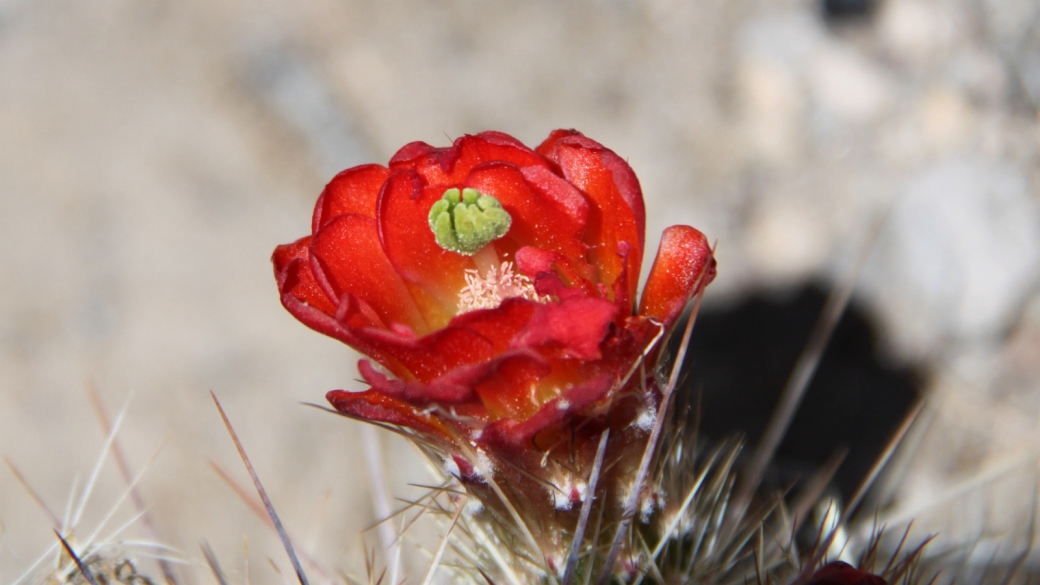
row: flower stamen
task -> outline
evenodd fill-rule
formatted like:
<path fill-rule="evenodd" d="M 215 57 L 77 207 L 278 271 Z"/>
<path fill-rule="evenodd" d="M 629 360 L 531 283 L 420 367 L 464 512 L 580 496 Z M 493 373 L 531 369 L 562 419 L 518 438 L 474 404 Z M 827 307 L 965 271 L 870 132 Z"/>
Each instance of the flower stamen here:
<path fill-rule="evenodd" d="M 547 302 L 549 297 L 538 295 L 530 278 L 522 274 L 514 272 L 513 264 L 507 261 L 502 263 L 499 267 L 493 266 L 482 275 L 478 270 L 466 270 L 464 276 L 467 284 L 459 293 L 459 301 L 458 308 L 460 314 L 476 310 L 497 308 L 505 299 L 518 297 L 539 302 Z"/>

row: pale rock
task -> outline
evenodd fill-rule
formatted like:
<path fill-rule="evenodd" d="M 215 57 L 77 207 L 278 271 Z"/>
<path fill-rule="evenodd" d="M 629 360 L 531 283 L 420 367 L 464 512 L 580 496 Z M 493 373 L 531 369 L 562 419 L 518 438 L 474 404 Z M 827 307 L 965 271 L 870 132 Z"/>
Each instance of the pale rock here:
<path fill-rule="evenodd" d="M 331 176 L 344 168 L 364 163 L 370 158 L 369 149 L 359 137 L 354 119 L 338 100 L 327 79 L 314 64 L 291 51 L 278 47 L 267 47 L 253 56 L 249 69 L 251 81 L 262 98 L 284 123 L 298 133 L 308 146 L 322 176 Z"/>
<path fill-rule="evenodd" d="M 819 20 L 810 13 L 795 13 L 770 14 L 759 17 L 750 21 L 741 28 L 738 38 L 738 48 L 743 54 L 768 59 L 788 69 L 798 69 L 813 52 L 825 36 L 825 30 Z"/>
<path fill-rule="evenodd" d="M 1040 5 L 1031 0 L 983 0 L 979 4 L 984 16 L 984 21 L 990 34 L 994 37 L 997 45 L 1006 48 L 1011 48 L 1020 44 L 1023 38 L 1040 18 Z"/>
<path fill-rule="evenodd" d="M 919 112 L 919 122 L 921 129 L 921 136 L 927 149 L 937 154 L 956 150 L 966 146 L 972 136 L 972 128 L 974 124 L 974 110 L 962 94 L 948 87 L 936 87 L 927 91 L 920 103 Z"/>
<path fill-rule="evenodd" d="M 954 41 L 959 30 L 960 21 L 950 7 L 936 2 L 928 2 L 921 0 L 895 0 L 885 3 L 880 15 L 878 26 L 880 37 L 884 46 L 899 60 L 911 64 L 923 64 L 943 54 Z"/>
<path fill-rule="evenodd" d="M 794 164 L 801 158 L 804 142 L 803 124 L 806 107 L 806 91 L 802 71 L 805 61 L 812 55 L 823 36 L 820 23 L 807 14 L 782 14 L 764 16 L 751 21 L 742 28 L 738 37 L 739 58 L 737 76 L 739 93 L 742 97 L 742 114 L 745 136 L 753 156 L 765 162 L 779 166 Z"/>
<path fill-rule="evenodd" d="M 393 70 L 386 58 L 376 47 L 369 45 L 361 45 L 338 55 L 333 69 L 338 73 L 334 78 L 344 85 L 352 97 L 365 105 L 373 105 L 395 99 L 400 89 Z"/>
<path fill-rule="evenodd" d="M 907 112 L 901 112 L 899 116 L 887 121 L 879 130 L 876 137 L 878 152 L 886 163 L 894 168 L 912 168 L 917 165 L 926 153 L 922 136 L 922 129 L 915 111 L 911 110 Z"/>
<path fill-rule="evenodd" d="M 972 46 L 958 51 L 952 58 L 947 70 L 947 76 L 951 83 L 975 100 L 991 106 L 998 105 L 1008 91 L 1008 73 L 999 56 L 992 51 Z"/>
<path fill-rule="evenodd" d="M 953 158 L 928 166 L 911 178 L 897 200 L 864 275 L 863 288 L 870 293 L 890 321 L 896 344 L 912 354 L 931 354 L 944 342 L 984 342 L 998 336 L 1011 322 L 1031 287 L 1037 283 L 1040 266 L 1040 210 L 1021 170 L 1012 164 L 973 158 Z"/>
<path fill-rule="evenodd" d="M 846 121 L 858 123 L 866 123 L 874 120 L 888 109 L 894 101 L 894 84 L 877 64 L 867 59 L 853 47 L 836 39 L 829 39 L 813 54 L 809 66 L 809 79 L 813 92 L 813 96 L 817 104 Z"/>
<path fill-rule="evenodd" d="M 1000 51 L 1003 57 L 1013 69 L 1017 81 L 1016 85 L 1022 90 L 1022 97 L 1032 101 L 1033 107 L 1040 106 L 1040 35 L 1037 28 L 1040 23 L 1040 5 L 1034 0 L 986 0 L 979 3 L 991 44 Z"/>
<path fill-rule="evenodd" d="M 880 64 L 868 57 L 854 45 L 838 36 L 827 33 L 820 20 L 809 13 L 791 13 L 758 17 L 744 26 L 739 36 L 738 85 L 743 101 L 743 120 L 750 151 L 760 159 L 778 166 L 788 165 L 803 158 L 807 127 L 823 136 L 841 136 L 848 125 L 862 125 L 876 121 L 891 109 L 896 100 L 895 82 Z"/>
<path fill-rule="evenodd" d="M 772 281 L 792 281 L 796 279 L 809 277 L 823 265 L 830 248 L 827 234 L 821 227 L 821 221 L 812 210 L 788 201 L 784 201 L 757 209 L 747 228 L 747 251 L 756 268 L 765 279 Z"/>
<path fill-rule="evenodd" d="M 801 121 L 804 108 L 804 93 L 799 86 L 797 79 L 782 67 L 764 60 L 750 59 L 741 64 L 739 75 L 741 92 L 744 97 L 744 126 L 749 148 L 757 158 L 776 165 L 794 164 L 800 157 L 804 140 Z"/>

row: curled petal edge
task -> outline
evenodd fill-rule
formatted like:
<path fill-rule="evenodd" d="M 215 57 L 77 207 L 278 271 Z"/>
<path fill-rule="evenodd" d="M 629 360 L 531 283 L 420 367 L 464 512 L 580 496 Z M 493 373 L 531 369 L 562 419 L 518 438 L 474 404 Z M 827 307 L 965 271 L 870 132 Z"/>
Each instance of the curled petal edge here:
<path fill-rule="evenodd" d="M 342 390 L 333 390 L 326 394 L 327 401 L 340 413 L 367 421 L 374 421 L 412 429 L 430 438 L 435 438 L 447 443 L 452 443 L 451 433 L 436 418 L 417 409 L 400 399 L 386 395 L 374 390 L 362 392 L 349 392 Z"/>
<path fill-rule="evenodd" d="M 359 365 L 359 372 L 372 389 L 393 397 L 398 398 L 418 407 L 432 403 L 453 404 L 471 403 L 480 400 L 475 387 L 496 374 L 500 364 L 513 360 L 524 360 L 542 376 L 547 375 L 551 369 L 550 362 L 536 352 L 528 350 L 520 350 L 505 353 L 485 362 L 457 367 L 446 374 L 427 383 L 417 382 L 407 382 L 390 378 L 380 372 L 367 360 L 360 360 Z"/>

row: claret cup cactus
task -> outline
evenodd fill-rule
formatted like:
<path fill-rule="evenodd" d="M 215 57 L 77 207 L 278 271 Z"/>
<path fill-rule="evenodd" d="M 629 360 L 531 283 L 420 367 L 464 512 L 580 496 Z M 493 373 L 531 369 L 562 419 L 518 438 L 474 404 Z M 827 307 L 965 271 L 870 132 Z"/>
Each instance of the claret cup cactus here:
<path fill-rule="evenodd" d="M 689 409 L 669 406 L 680 360 L 665 350 L 686 308 L 716 276 L 716 264 L 707 238 L 695 228 L 680 225 L 666 229 L 642 291 L 638 291 L 645 239 L 645 210 L 639 182 L 629 165 L 611 150 L 573 130 L 556 130 L 534 150 L 500 132 L 461 136 L 447 149 L 416 142 L 402 147 L 385 166 L 365 165 L 343 171 L 329 183 L 315 205 L 310 235 L 275 249 L 273 260 L 282 303 L 299 321 L 364 353 L 358 369 L 368 389 L 330 391 L 326 397 L 337 412 L 405 434 L 443 471 L 453 528 L 457 525 L 458 578 L 480 583 L 742 582 L 757 572 L 766 581 L 794 554 L 789 547 L 766 543 L 764 535 L 793 530 L 799 521 L 784 517 L 780 502 L 732 502 L 739 443 L 700 449 L 683 422 Z"/>

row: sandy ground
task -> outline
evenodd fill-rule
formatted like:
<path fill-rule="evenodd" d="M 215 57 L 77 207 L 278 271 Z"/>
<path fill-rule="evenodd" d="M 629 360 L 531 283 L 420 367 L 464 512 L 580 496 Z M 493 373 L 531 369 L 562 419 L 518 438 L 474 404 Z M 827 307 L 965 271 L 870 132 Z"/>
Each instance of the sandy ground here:
<path fill-rule="evenodd" d="M 119 437 L 135 470 L 148 468 L 139 485 L 164 541 L 198 560 L 197 542 L 208 540 L 240 583 L 247 553 L 254 583 L 280 580 L 266 559 L 289 571 L 272 535 L 210 469 L 210 458 L 246 481 L 208 392 L 220 397 L 284 519 L 312 554 L 330 568 L 362 567 L 359 531 L 374 519 L 358 426 L 304 406 L 332 388 L 356 388 L 353 352 L 300 326 L 279 305 L 268 259 L 273 247 L 307 233 L 311 204 L 334 171 L 365 161 L 385 162 L 399 146 L 417 139 L 440 145 L 461 134 L 497 128 L 534 145 L 555 127 L 575 127 L 625 156 L 640 176 L 649 208 L 648 241 L 670 223 L 694 224 L 719 242 L 720 275 L 709 302 L 723 303 L 753 286 L 777 286 L 809 278 L 835 279 L 847 272 L 878 221 L 883 226 L 857 291 L 877 311 L 891 357 L 923 363 L 930 370 L 931 423 L 900 500 L 917 503 L 1014 456 L 1030 471 L 1040 442 L 1040 303 L 1035 295 L 1040 267 L 1039 164 L 1040 8 L 1027 0 L 888 0 L 868 23 L 827 26 L 814 3 L 717 0 L 554 0 L 521 2 L 313 0 L 270 2 L 0 0 L 0 437 L 0 448 L 59 517 L 71 492 L 83 486 L 105 442 L 85 388 L 95 386 L 113 414 L 127 404 Z M 10 473 L 0 472 L 0 582 L 12 582 L 53 540 L 50 523 Z M 122 493 L 117 468 L 107 463 L 81 522 L 87 534 Z M 406 447 L 384 437 L 391 486 L 428 479 Z M 420 553 L 409 551 L 414 573 L 425 565 Z M 1029 487 L 1012 497 L 1028 507 Z"/>

